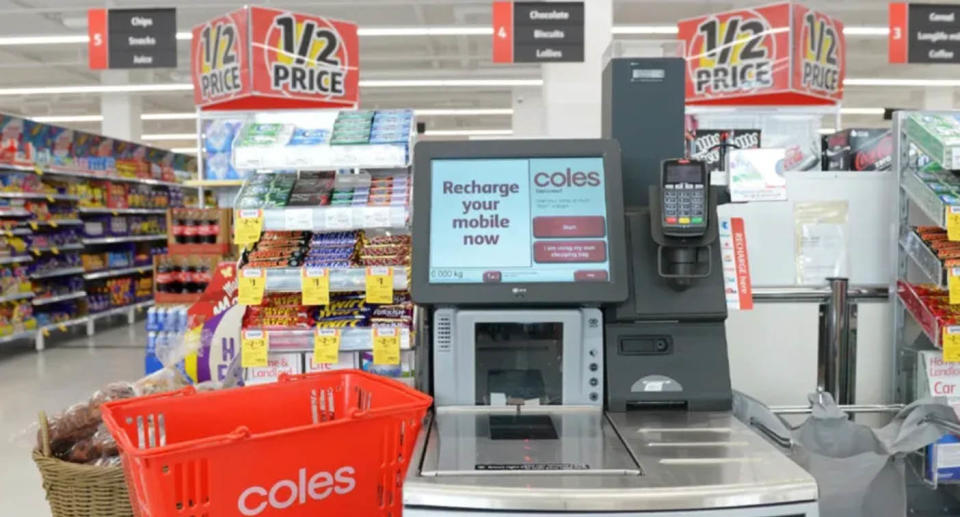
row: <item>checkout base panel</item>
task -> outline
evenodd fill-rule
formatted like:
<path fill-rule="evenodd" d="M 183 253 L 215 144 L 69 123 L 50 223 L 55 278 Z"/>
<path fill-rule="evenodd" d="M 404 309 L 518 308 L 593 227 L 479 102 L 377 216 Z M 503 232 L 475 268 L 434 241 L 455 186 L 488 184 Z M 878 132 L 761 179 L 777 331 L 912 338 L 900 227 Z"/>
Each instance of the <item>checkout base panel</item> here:
<path fill-rule="evenodd" d="M 698 517 L 819 517 L 817 503 L 806 503 L 804 504 L 776 505 L 764 507 L 742 508 L 733 508 L 714 510 L 685 510 L 665 512 L 607 512 L 599 513 L 595 512 L 547 513 L 538 512 L 468 511 L 453 509 L 404 507 L 404 517 L 478 517 L 486 515 L 494 515 L 498 517 L 649 517 L 675 517 L 688 515 Z"/>

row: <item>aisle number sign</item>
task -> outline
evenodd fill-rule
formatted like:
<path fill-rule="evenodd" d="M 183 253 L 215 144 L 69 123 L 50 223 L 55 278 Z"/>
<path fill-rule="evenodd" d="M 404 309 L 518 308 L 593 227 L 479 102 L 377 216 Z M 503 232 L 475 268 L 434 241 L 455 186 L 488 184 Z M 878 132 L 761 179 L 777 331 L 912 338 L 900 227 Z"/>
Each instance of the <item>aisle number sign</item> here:
<path fill-rule="evenodd" d="M 236 211 L 234 243 L 240 245 L 244 245 L 256 243 L 259 239 L 263 228 L 263 209 L 240 209 Z"/>
<path fill-rule="evenodd" d="M 373 327 L 372 331 L 373 345 L 373 361 L 375 365 L 396 365 L 400 364 L 400 332 L 398 328 Z"/>
<path fill-rule="evenodd" d="M 243 330 L 241 337 L 241 365 L 243 368 L 264 367 L 268 366 L 268 335 L 266 331 L 260 330 Z"/>
<path fill-rule="evenodd" d="M 252 109 L 267 108 L 330 107 L 355 107 L 358 102 L 359 68 L 359 49 L 356 24 L 284 10 L 260 7 L 247 7 L 213 19 L 194 28 L 191 46 L 191 69 L 194 86 L 194 101 L 197 106 Z"/>
<path fill-rule="evenodd" d="M 176 13 L 174 8 L 122 9 L 108 9 L 98 8 L 88 10 L 87 16 L 88 38 L 88 65 L 92 69 L 177 68 Z"/>
<path fill-rule="evenodd" d="M 314 337 L 313 362 L 316 364 L 335 364 L 339 362 L 339 352 L 341 340 L 341 334 L 340 329 L 334 328 L 321 328 L 317 327 Z"/>
<path fill-rule="evenodd" d="M 944 326 L 942 333 L 942 353 L 944 362 L 960 362 L 960 326 Z"/>
<path fill-rule="evenodd" d="M 365 299 L 367 303 L 376 304 L 392 304 L 394 297 L 393 283 L 394 285 L 393 270 L 391 267 L 366 267 L 366 290 Z"/>
<path fill-rule="evenodd" d="M 301 290 L 302 304 L 307 306 L 322 305 L 329 305 L 330 301 L 330 278 L 329 269 L 325 268 L 301 268 Z"/>
<path fill-rule="evenodd" d="M 238 292 L 238 303 L 244 305 L 260 305 L 264 296 L 266 281 L 266 270 L 261 268 L 251 268 L 247 267 L 240 270 Z"/>

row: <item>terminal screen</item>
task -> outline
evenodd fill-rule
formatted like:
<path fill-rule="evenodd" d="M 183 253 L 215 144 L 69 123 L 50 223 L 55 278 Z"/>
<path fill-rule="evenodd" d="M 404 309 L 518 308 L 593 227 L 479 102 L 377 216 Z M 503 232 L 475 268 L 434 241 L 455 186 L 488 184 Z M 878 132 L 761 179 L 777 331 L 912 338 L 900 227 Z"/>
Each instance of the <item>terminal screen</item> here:
<path fill-rule="evenodd" d="M 433 159 L 431 165 L 431 193 L 429 282 L 441 284 L 568 282 L 608 282 L 610 274 L 603 157 L 558 158 L 458 159 Z"/>

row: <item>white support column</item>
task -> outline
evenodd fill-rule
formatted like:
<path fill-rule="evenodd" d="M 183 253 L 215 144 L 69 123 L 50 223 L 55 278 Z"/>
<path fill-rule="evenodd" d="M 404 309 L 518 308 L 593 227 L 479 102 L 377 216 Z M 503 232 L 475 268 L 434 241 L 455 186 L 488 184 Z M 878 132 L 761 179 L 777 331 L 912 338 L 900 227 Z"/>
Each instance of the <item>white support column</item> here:
<path fill-rule="evenodd" d="M 954 109 L 954 88 L 950 87 L 926 87 L 924 90 L 923 106 L 925 110 L 950 110 Z"/>
<path fill-rule="evenodd" d="M 585 50 L 583 63 L 558 63 L 542 65 L 544 117 L 544 135 L 552 137 L 573 137 L 596 138 L 601 137 L 601 89 L 602 55 L 611 41 L 613 13 L 612 0 L 590 0 L 585 2 L 585 18 L 584 27 Z"/>
<path fill-rule="evenodd" d="M 132 141 L 139 141 L 142 134 L 142 124 L 141 120 L 142 108 L 142 101 L 139 94 L 123 93 L 101 94 L 101 111 L 103 118 L 101 125 L 101 131 L 104 135 L 115 138 Z M 101 82 L 106 85 L 130 84 L 130 72 L 119 70 L 106 70 L 101 73 Z"/>
<path fill-rule="evenodd" d="M 513 89 L 512 96 L 512 106 L 513 110 L 512 121 L 513 137 L 530 138 L 541 137 L 545 135 L 544 128 L 544 107 L 541 87 L 518 87 Z"/>

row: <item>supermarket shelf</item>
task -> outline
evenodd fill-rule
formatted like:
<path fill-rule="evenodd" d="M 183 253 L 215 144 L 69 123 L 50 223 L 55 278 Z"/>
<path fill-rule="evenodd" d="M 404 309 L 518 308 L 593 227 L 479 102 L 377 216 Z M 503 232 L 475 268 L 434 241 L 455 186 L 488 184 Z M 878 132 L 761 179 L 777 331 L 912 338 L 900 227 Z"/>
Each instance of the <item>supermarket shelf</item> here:
<path fill-rule="evenodd" d="M 898 297 L 904 306 L 907 312 L 919 325 L 930 341 L 938 348 L 942 347 L 941 339 L 942 333 L 943 321 L 931 311 L 909 283 L 902 281 L 898 281 L 897 284 Z"/>
<path fill-rule="evenodd" d="M 116 208 L 94 207 L 79 207 L 78 210 L 80 214 L 108 214 L 119 215 L 123 214 L 138 215 L 146 215 L 155 214 L 159 215 L 166 214 L 167 209 L 163 208 L 154 209 L 150 208 Z"/>
<path fill-rule="evenodd" d="M 5 296 L 0 296 L 0 303 L 20 300 L 24 299 L 33 298 L 35 294 L 32 292 L 24 292 L 20 293 L 17 293 Z"/>
<path fill-rule="evenodd" d="M 946 273 L 943 263 L 932 249 L 927 246 L 915 232 L 911 231 L 901 238 L 900 245 L 906 254 L 917 266 L 926 277 L 927 281 L 942 289 L 947 289 Z"/>
<path fill-rule="evenodd" d="M 366 287 L 366 267 L 354 267 L 352 268 L 330 268 L 330 292 L 347 292 L 364 291 Z M 266 292 L 301 292 L 301 268 L 267 268 Z M 390 267 L 393 271 L 394 290 L 405 290 L 409 289 L 407 270 L 404 266 Z"/>
<path fill-rule="evenodd" d="M 16 229 L 0 231 L 0 235 L 1 234 L 9 236 L 13 235 L 17 236 L 28 235 L 32 234 L 32 230 L 29 228 L 18 228 Z"/>
<path fill-rule="evenodd" d="M 948 205 L 942 201 L 936 193 L 932 190 L 914 173 L 907 171 L 903 171 L 902 176 L 902 188 L 911 200 L 938 226 L 942 228 L 946 227 L 946 218 L 945 211 Z"/>
<path fill-rule="evenodd" d="M 155 301 L 151 300 L 141 302 L 112 308 L 101 312 L 91 313 L 88 317 L 89 322 L 101 318 L 116 315 L 123 314 L 130 310 L 143 309 L 153 305 Z"/>
<path fill-rule="evenodd" d="M 215 188 L 220 187 L 224 188 L 231 187 L 239 187 L 243 185 L 244 180 L 239 179 L 237 180 L 189 180 L 185 181 L 184 185 L 192 187 L 198 187 Z"/>
<path fill-rule="evenodd" d="M 40 327 L 38 330 L 42 333 L 48 333 L 53 330 L 59 329 L 60 330 L 64 330 L 68 327 L 87 323 L 90 319 L 86 316 L 83 316 L 69 320 L 55 323 L 54 323 Z"/>
<path fill-rule="evenodd" d="M 44 272 L 42 273 L 37 273 L 30 275 L 30 279 L 41 279 L 72 275 L 81 274 L 84 272 L 83 267 L 74 267 L 70 268 L 62 268 Z"/>
<path fill-rule="evenodd" d="M 76 292 L 63 295 L 48 297 L 34 298 L 31 303 L 36 306 L 44 305 L 81 298 L 86 297 L 87 293 L 83 291 Z"/>
<path fill-rule="evenodd" d="M 24 217 L 29 216 L 32 214 L 25 209 L 17 208 L 0 208 L 0 217 Z"/>
<path fill-rule="evenodd" d="M 340 207 L 326 206 L 300 208 L 296 207 L 268 208 L 263 210 L 264 217 L 263 230 L 286 231 L 294 230 L 305 231 L 341 231 L 377 228 L 403 228 L 407 226 L 410 212 L 407 206 L 344 206 Z"/>
<path fill-rule="evenodd" d="M 118 269 L 112 269 L 97 271 L 86 273 L 83 276 L 85 280 L 91 280 L 121 276 L 139 273 L 152 272 L 153 267 L 150 265 L 145 266 L 141 266 Z"/>
<path fill-rule="evenodd" d="M 35 330 L 25 330 L 4 336 L 0 336 L 0 344 L 4 344 L 22 339 L 34 338 L 38 332 Z"/>
<path fill-rule="evenodd" d="M 83 244 L 79 243 L 75 244 L 69 244 L 61 246 L 36 247 L 30 248 L 30 251 L 36 255 L 47 252 L 54 252 L 55 254 L 64 251 L 68 251 L 83 250 Z"/>
<path fill-rule="evenodd" d="M 79 196 L 41 193 L 35 192 L 8 192 L 0 191 L 0 198 L 21 199 L 44 199 L 58 201 L 75 201 L 79 200 Z"/>
<path fill-rule="evenodd" d="M 403 143 L 347 145 L 283 146 L 264 146 L 234 147 L 233 152 L 233 161 L 237 169 L 308 170 L 324 170 L 354 168 L 371 169 L 404 168 L 409 166 L 412 147 L 412 142 Z"/>
<path fill-rule="evenodd" d="M 34 259 L 27 255 L 16 255 L 14 256 L 0 257 L 0 264 L 8 264 L 26 262 L 30 262 Z"/>
<path fill-rule="evenodd" d="M 152 234 L 150 235 L 138 235 L 96 238 L 85 238 L 81 239 L 84 245 L 111 244 L 115 243 L 138 242 L 144 241 L 167 240 L 167 234 Z"/>
<path fill-rule="evenodd" d="M 273 351 L 308 352 L 313 350 L 314 329 L 283 329 L 281 330 L 267 330 L 269 348 Z M 341 328 L 341 336 L 340 351 L 344 352 L 372 350 L 372 328 Z M 412 346 L 411 329 L 403 328 L 400 335 L 400 350 L 410 350 Z M 258 330 L 255 326 L 243 330 Z"/>
<path fill-rule="evenodd" d="M 59 226 L 69 226 L 82 225 L 83 221 L 79 219 L 59 219 L 61 220 L 38 221 L 25 221 L 30 225 L 58 227 Z"/>
<path fill-rule="evenodd" d="M 41 175 L 47 174 L 56 176 L 89 179 L 105 180 L 112 181 L 162 186 L 183 187 L 182 183 L 158 180 L 150 178 L 141 178 L 123 177 L 105 174 L 70 170 L 53 167 L 40 167 L 6 164 L 0 166 L 0 170 L 20 172 L 32 172 Z"/>

